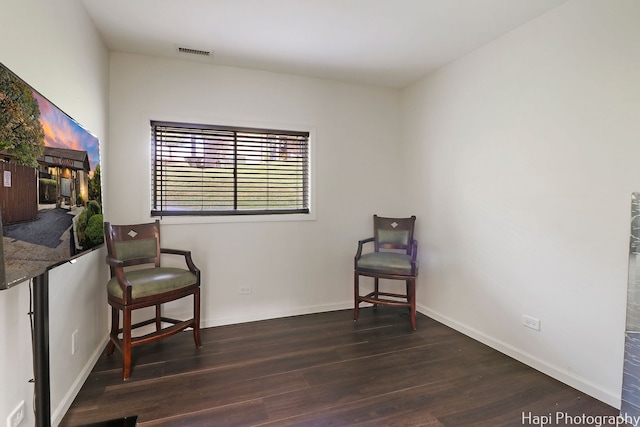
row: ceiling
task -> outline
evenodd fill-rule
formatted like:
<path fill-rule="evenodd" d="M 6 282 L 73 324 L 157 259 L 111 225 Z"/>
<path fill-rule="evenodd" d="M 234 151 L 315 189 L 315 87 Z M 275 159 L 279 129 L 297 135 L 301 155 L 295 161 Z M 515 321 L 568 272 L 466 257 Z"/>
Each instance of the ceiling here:
<path fill-rule="evenodd" d="M 568 0 L 81 0 L 109 49 L 115 51 L 201 61 L 207 63 L 400 88 L 412 83 L 431 71 L 468 53 L 558 6 Z M 177 46 L 204 51 L 213 51 L 213 57 L 177 53 Z"/>

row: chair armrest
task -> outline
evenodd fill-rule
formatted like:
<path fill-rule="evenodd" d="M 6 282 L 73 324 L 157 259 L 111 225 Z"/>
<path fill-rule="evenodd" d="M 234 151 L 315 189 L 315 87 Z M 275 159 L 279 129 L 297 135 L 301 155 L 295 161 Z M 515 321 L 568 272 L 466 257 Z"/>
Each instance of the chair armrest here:
<path fill-rule="evenodd" d="M 360 240 L 358 242 L 358 248 L 356 254 L 354 258 L 354 262 L 357 263 L 357 260 L 361 257 L 363 248 L 366 243 L 374 242 L 375 238 L 371 237 L 366 239 Z"/>
<path fill-rule="evenodd" d="M 160 248 L 160 252 L 164 254 L 176 255 L 183 256 L 185 260 L 187 266 L 190 271 L 194 273 L 199 277 L 200 271 L 195 265 L 192 260 L 191 251 L 185 250 L 166 248 Z"/>
<path fill-rule="evenodd" d="M 119 285 L 122 290 L 123 294 L 123 299 L 127 302 L 131 300 L 132 285 L 125 277 L 124 269 L 127 265 L 126 261 L 119 260 L 114 258 L 110 255 L 106 255 L 106 262 L 110 267 L 111 277 L 116 277 Z"/>
<path fill-rule="evenodd" d="M 415 262 L 417 258 L 418 246 L 418 241 L 413 239 L 411 252 L 412 254 L 412 262 Z"/>
<path fill-rule="evenodd" d="M 115 258 L 110 255 L 107 255 L 106 258 L 106 262 L 110 267 L 119 268 L 123 267 L 125 266 L 124 262 Z"/>

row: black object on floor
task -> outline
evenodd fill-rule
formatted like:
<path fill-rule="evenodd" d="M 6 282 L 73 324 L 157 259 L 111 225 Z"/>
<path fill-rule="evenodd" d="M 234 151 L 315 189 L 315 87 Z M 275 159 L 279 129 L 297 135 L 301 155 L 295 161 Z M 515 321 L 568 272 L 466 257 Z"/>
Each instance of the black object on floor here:
<path fill-rule="evenodd" d="M 102 422 L 87 424 L 83 427 L 135 427 L 137 423 L 137 416 L 131 416 L 133 417 L 128 417 L 117 419 Z"/>

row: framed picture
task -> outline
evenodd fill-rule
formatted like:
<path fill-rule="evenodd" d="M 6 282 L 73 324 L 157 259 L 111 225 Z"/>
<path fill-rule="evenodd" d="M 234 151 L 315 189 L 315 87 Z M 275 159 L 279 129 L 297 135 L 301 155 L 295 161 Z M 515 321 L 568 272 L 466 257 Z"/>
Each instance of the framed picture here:
<path fill-rule="evenodd" d="M 80 125 L 6 67 L 0 63 L 0 166 L 3 182 L 0 188 L 0 211 L 2 238 L 0 245 L 0 289 L 4 289 L 34 277 L 48 269 L 70 260 L 103 243 L 99 139 Z"/>

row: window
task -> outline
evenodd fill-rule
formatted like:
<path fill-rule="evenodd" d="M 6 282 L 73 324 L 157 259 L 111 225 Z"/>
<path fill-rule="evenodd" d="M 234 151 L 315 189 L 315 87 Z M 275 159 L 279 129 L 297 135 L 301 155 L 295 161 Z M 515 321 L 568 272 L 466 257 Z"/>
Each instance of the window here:
<path fill-rule="evenodd" d="M 151 121 L 152 141 L 152 216 L 189 215 L 290 214 L 297 213 L 309 213 L 309 132 L 304 132 L 162 122 Z"/>

